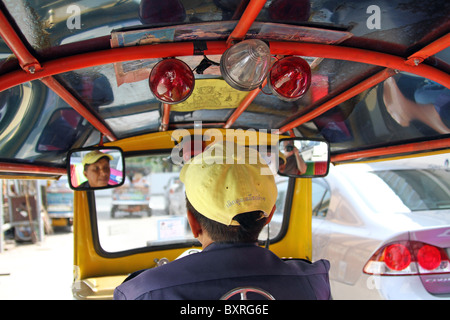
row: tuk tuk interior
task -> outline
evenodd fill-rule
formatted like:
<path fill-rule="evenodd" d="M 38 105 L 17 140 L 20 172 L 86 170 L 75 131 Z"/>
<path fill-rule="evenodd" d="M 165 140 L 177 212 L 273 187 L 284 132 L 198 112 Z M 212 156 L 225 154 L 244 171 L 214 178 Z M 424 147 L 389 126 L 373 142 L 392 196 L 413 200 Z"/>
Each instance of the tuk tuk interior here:
<path fill-rule="evenodd" d="M 450 148 L 450 50 L 450 3 L 444 0 L 431 2 L 405 1 L 369 1 L 211 0 L 123 1 L 105 0 L 92 2 L 56 1 L 46 2 L 1 0 L 0 5 L 0 170 L 2 179 L 56 179 L 67 174 L 69 166 L 68 154 L 70 150 L 96 146 L 104 148 L 121 147 L 123 159 L 166 159 L 183 136 L 206 135 L 212 132 L 235 139 L 243 137 L 244 144 L 255 145 L 270 151 L 282 140 L 293 137 L 325 141 L 329 147 L 329 161 L 334 164 L 389 159 L 448 152 Z M 195 241 L 161 242 L 134 248 L 106 250 L 99 239 L 98 194 L 106 195 L 108 190 L 76 190 L 74 194 L 74 294 L 79 298 L 109 298 L 114 288 L 131 272 L 157 265 L 163 257 L 172 260 L 196 245 Z M 270 51 L 270 69 L 285 57 L 296 56 L 307 62 L 311 73 L 306 75 L 310 83 L 300 98 L 290 99 L 275 94 L 271 78 L 265 76 L 255 88 L 236 89 L 224 78 L 222 57 L 231 49 L 247 40 L 262 40 Z M 311 258 L 311 179 L 285 178 L 283 212 L 280 230 L 270 241 L 270 249 L 281 257 Z M 193 73 L 195 83 L 187 100 L 164 101 L 151 90 L 151 72 L 159 62 L 172 58 L 184 62 Z M 110 232 L 122 227 L 118 222 Z M 256 143 L 249 140 L 249 135 L 256 137 Z"/>

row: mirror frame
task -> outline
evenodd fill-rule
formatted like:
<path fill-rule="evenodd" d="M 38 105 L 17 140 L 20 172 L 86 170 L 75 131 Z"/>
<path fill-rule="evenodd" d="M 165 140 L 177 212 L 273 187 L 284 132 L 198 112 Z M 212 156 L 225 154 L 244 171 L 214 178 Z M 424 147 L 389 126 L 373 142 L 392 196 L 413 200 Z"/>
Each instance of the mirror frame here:
<path fill-rule="evenodd" d="M 278 148 L 278 152 L 281 152 L 280 147 L 281 143 L 287 141 L 314 141 L 318 142 L 325 143 L 327 147 L 327 155 L 328 155 L 326 163 L 326 171 L 324 174 L 316 175 L 306 175 L 288 174 L 281 172 L 280 173 L 279 163 L 277 163 L 277 173 L 282 176 L 290 177 L 295 178 L 311 178 L 324 177 L 328 175 L 330 164 L 330 157 L 331 159 L 330 150 L 330 145 L 327 141 L 322 139 L 306 138 L 299 137 L 296 137 L 292 138 L 280 138 L 280 139 L 277 146 Z"/>
<path fill-rule="evenodd" d="M 126 175 L 125 160 L 123 151 L 120 147 L 110 146 L 96 146 L 92 147 L 89 147 L 73 149 L 68 152 L 67 159 L 67 172 L 68 182 L 71 189 L 78 191 L 96 190 L 109 189 L 118 187 L 122 186 L 125 182 L 125 173 Z M 87 188 L 77 187 L 73 186 L 71 176 L 71 163 L 72 155 L 77 152 L 88 152 L 96 150 L 106 150 L 104 149 L 110 150 L 114 150 L 120 153 L 121 157 L 122 167 L 122 177 L 123 177 L 121 182 L 115 185 L 110 185 L 103 187 L 91 187 Z"/>

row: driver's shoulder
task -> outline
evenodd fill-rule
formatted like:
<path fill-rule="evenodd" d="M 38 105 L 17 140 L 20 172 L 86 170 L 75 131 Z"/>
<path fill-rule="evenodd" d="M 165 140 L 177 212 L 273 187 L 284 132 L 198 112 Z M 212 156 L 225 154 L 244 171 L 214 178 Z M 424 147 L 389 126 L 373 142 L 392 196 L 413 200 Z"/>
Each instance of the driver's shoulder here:
<path fill-rule="evenodd" d="M 190 279 L 189 274 L 192 274 L 191 269 L 198 265 L 196 254 L 193 254 L 167 263 L 163 265 L 146 269 L 136 271 L 128 275 L 128 277 L 115 289 L 119 291 L 129 299 L 133 299 L 143 294 L 168 287 L 182 284 L 188 279 Z"/>

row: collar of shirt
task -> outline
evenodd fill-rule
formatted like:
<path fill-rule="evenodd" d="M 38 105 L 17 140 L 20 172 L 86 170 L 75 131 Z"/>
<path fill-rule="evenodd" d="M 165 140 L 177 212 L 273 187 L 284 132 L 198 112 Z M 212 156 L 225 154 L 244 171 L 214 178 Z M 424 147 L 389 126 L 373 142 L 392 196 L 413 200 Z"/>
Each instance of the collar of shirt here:
<path fill-rule="evenodd" d="M 212 243 L 202 250 L 204 252 L 216 250 L 220 250 L 224 249 L 235 248 L 247 247 L 258 246 L 258 244 L 256 243 L 226 243 L 218 242 L 214 242 Z"/>

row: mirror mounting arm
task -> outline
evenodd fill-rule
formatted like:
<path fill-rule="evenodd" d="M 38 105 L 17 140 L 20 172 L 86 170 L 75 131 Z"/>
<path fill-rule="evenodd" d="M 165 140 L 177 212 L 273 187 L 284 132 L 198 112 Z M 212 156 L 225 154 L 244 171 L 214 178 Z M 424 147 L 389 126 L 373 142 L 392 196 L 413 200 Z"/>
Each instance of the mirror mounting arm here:
<path fill-rule="evenodd" d="M 102 133 L 100 133 L 100 140 L 98 145 L 100 146 L 98 147 L 103 147 L 104 145 L 104 141 L 103 143 L 104 138 L 104 134 Z"/>

